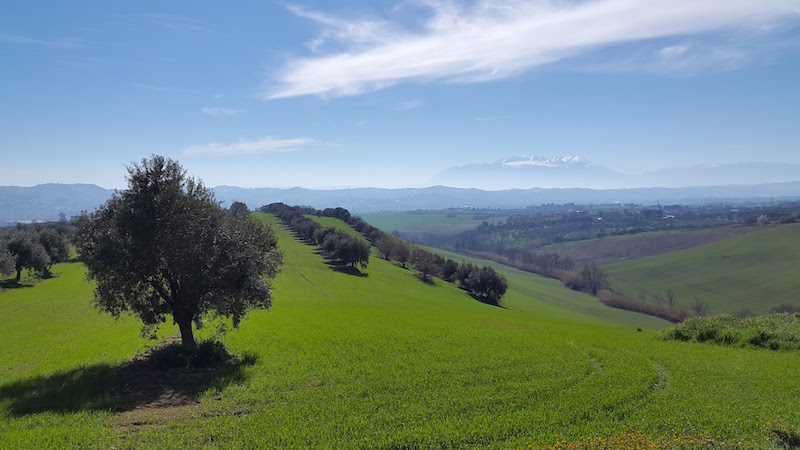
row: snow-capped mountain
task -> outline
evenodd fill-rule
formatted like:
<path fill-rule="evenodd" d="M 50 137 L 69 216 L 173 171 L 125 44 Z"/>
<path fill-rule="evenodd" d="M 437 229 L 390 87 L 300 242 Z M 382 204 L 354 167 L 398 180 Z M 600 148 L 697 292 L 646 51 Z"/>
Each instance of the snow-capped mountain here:
<path fill-rule="evenodd" d="M 586 167 L 591 165 L 591 162 L 579 156 L 566 156 L 550 157 L 528 156 L 512 156 L 497 161 L 493 164 L 504 167 L 511 168 L 536 167 Z"/>
<path fill-rule="evenodd" d="M 698 165 L 689 167 L 669 168 L 637 174 L 622 174 L 578 156 L 559 156 L 553 157 L 531 156 L 510 156 L 491 163 L 473 164 L 450 168 L 438 173 L 430 180 L 430 184 L 454 187 L 469 187 L 489 190 L 543 188 L 570 188 L 615 189 L 622 188 L 712 186 L 773 183 L 800 181 L 800 165 L 783 163 L 749 162 Z"/>
<path fill-rule="evenodd" d="M 473 187 L 492 190 L 505 189 L 541 187 L 563 188 L 584 187 L 606 187 L 614 180 L 619 179 L 619 174 L 579 156 L 571 155 L 550 157 L 546 156 L 512 156 L 501 159 L 489 164 L 474 164 L 446 169 L 433 177 L 430 183 L 456 187 Z"/>

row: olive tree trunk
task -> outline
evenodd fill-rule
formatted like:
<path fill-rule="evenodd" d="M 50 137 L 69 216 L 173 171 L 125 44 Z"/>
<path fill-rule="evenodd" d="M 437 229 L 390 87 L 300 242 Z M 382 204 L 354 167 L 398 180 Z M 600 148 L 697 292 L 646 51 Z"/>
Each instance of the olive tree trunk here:
<path fill-rule="evenodd" d="M 183 315 L 181 316 L 176 316 L 175 320 L 179 327 L 182 342 L 182 346 L 191 348 L 195 347 L 195 341 L 193 336 L 192 323 L 192 319 L 190 315 Z"/>

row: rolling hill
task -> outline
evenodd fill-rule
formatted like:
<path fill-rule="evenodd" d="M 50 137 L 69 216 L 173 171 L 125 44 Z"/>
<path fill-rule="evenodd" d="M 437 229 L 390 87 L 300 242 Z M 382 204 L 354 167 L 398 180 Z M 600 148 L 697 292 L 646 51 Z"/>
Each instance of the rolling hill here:
<path fill-rule="evenodd" d="M 109 375 L 144 348 L 133 320 L 123 318 L 121 323 L 90 310 L 91 286 L 81 280 L 80 264 L 59 265 L 60 276 L 29 287 L 0 292 L 0 340 L 0 448 L 316 448 L 320 447 L 349 448 L 536 448 L 594 442 L 617 446 L 648 445 L 656 449 L 705 442 L 770 444 L 772 438 L 765 427 L 776 421 L 800 425 L 800 378 L 787 376 L 800 364 L 800 354 L 662 341 L 653 329 L 663 325 L 656 319 L 603 307 L 592 298 L 522 272 L 505 269 L 511 287 L 500 308 L 480 303 L 453 285 L 439 280 L 432 285 L 420 282 L 413 272 L 374 256 L 362 277 L 331 270 L 314 248 L 297 241 L 272 215 L 254 214 L 275 229 L 287 263 L 274 284 L 273 309 L 252 312 L 238 330 L 230 330 L 222 339 L 227 348 L 251 361 L 239 371 L 215 378 L 193 401 L 143 403 L 130 408 L 114 407 L 114 397 L 103 388 Z M 51 350 L 60 357 L 42 365 Z M 199 334 L 209 337 L 215 327 L 207 327 Z M 326 225 L 347 226 L 326 218 Z"/>
<path fill-rule="evenodd" d="M 797 274 L 800 263 L 800 223 L 767 227 L 739 236 L 712 243 L 674 252 L 612 264 L 605 266 L 614 283 L 612 287 L 634 296 L 662 294 L 669 288 L 676 293 L 679 305 L 687 306 L 693 305 L 695 296 L 710 307 L 712 313 L 732 313 L 743 309 L 762 314 L 781 304 L 792 304 L 800 306 L 800 279 Z"/>

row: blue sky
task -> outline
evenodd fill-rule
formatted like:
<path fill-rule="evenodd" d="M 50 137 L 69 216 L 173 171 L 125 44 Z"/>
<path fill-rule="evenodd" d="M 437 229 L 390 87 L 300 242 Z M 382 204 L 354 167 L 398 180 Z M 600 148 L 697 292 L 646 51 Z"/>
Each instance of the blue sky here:
<path fill-rule="evenodd" d="M 124 187 L 125 165 L 156 153 L 171 156 L 211 186 L 280 187 L 422 186 L 436 173 L 451 166 L 494 161 L 510 155 L 576 155 L 625 173 L 706 163 L 757 161 L 800 163 L 800 0 L 648 0 L 416 1 L 90 2 L 4 0 L 0 5 L 0 185 L 85 182 L 112 188 Z"/>

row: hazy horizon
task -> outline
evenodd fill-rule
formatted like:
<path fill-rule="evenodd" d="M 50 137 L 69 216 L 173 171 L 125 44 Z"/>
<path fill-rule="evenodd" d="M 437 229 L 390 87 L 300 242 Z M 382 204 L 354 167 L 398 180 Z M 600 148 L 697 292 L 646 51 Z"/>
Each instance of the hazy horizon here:
<path fill-rule="evenodd" d="M 472 188 L 489 191 L 538 188 L 547 189 L 562 189 L 566 187 L 550 186 L 528 186 L 506 187 L 501 186 L 491 187 L 450 185 L 439 183 L 434 179 L 415 185 L 400 185 L 392 186 L 370 185 L 322 185 L 314 186 L 292 185 L 260 185 L 222 184 L 211 184 L 201 177 L 192 173 L 187 174 L 200 179 L 206 185 L 210 187 L 234 187 L 246 189 L 297 189 L 322 190 L 357 189 L 417 189 L 435 187 Z M 574 186 L 570 188 L 604 190 L 650 188 L 694 187 L 732 185 L 749 185 L 783 183 L 795 181 L 800 181 L 800 174 L 797 179 L 778 181 L 763 181 L 751 182 L 747 180 L 743 180 L 720 183 L 696 183 L 677 186 L 643 185 L 616 187 Z M 636 173 L 619 173 L 626 176 L 635 176 L 675 169 L 687 169 L 724 166 L 740 164 L 783 164 L 779 162 L 761 161 L 737 161 L 729 164 L 718 164 L 710 163 L 679 167 L 667 167 L 652 171 Z M 118 186 L 107 186 L 87 181 L 46 181 L 23 184 L 4 184 L 0 186 L 29 187 L 50 184 L 84 184 L 95 185 L 107 190 L 121 190 L 126 188 L 124 175 Z M 466 164 L 462 166 L 453 166 L 448 169 L 458 169 L 473 166 L 493 166 L 497 161 Z M 592 161 L 592 166 L 602 166 L 609 169 L 613 169 Z M 132 161 L 124 165 L 127 166 L 137 161 Z"/>
<path fill-rule="evenodd" d="M 491 162 L 514 155 L 558 156 L 577 155 L 626 175 L 664 169 L 752 160 L 800 165 L 796 78 L 800 68 L 800 8 L 787 1 L 677 1 L 657 6 L 642 0 L 585 0 L 568 6 L 556 1 L 359 2 L 344 5 L 321 2 L 215 4 L 143 2 L 116 4 L 96 1 L 71 4 L 56 1 L 0 4 L 0 51 L 8 63 L 0 74 L 0 148 L 6 158 L 0 169 L 0 185 L 30 186 L 43 183 L 91 183 L 107 188 L 124 188 L 125 165 L 159 153 L 170 156 L 210 186 L 335 188 L 370 187 L 426 187 L 437 173 L 452 167 Z"/>

